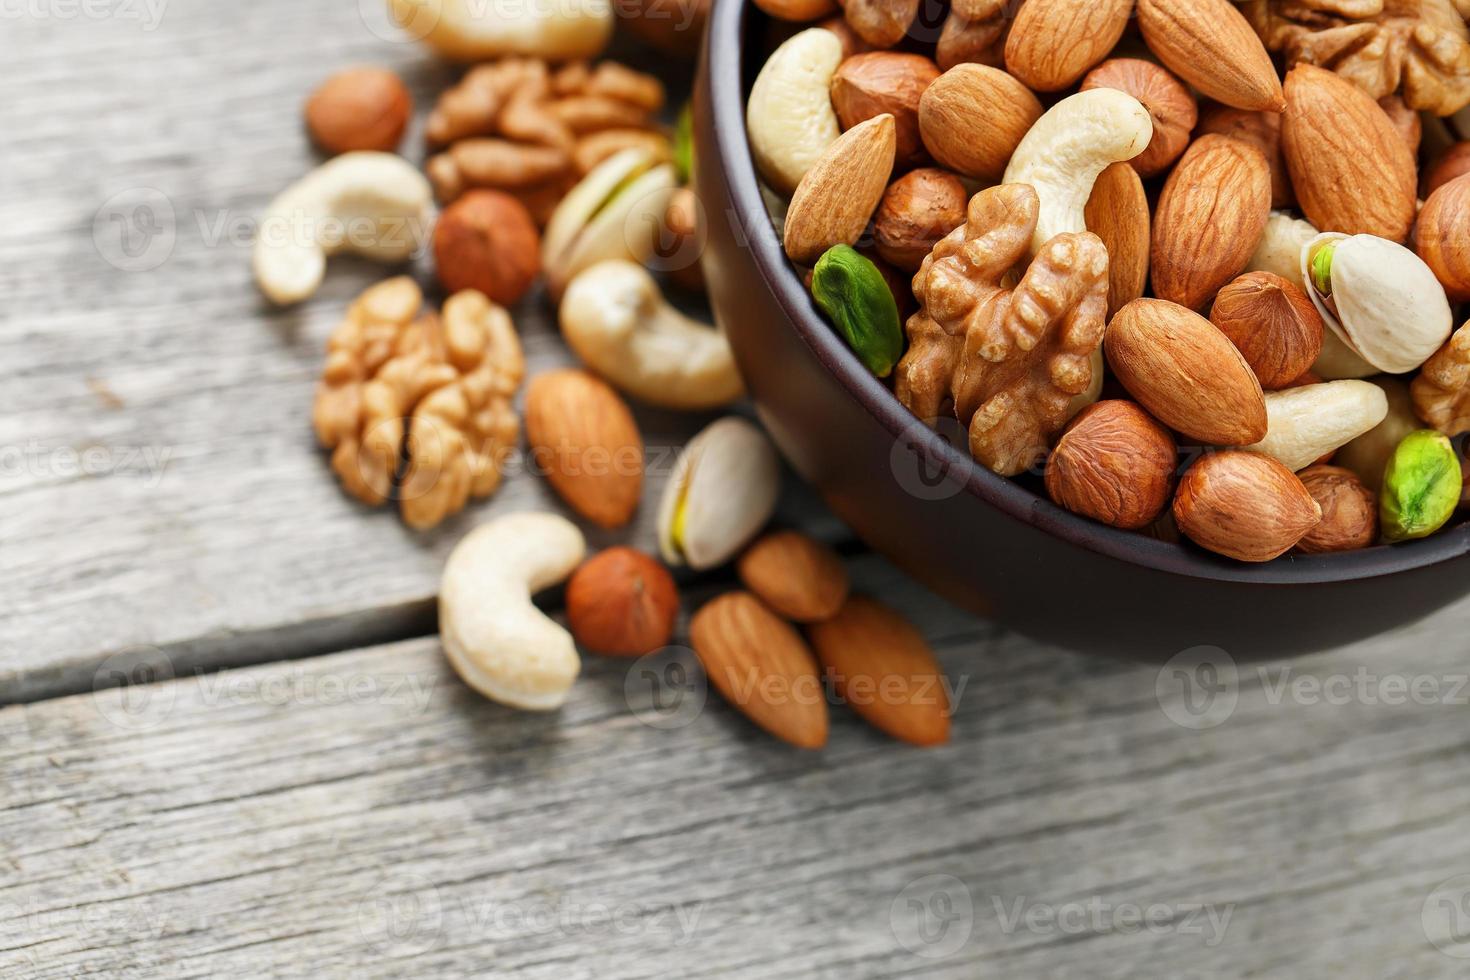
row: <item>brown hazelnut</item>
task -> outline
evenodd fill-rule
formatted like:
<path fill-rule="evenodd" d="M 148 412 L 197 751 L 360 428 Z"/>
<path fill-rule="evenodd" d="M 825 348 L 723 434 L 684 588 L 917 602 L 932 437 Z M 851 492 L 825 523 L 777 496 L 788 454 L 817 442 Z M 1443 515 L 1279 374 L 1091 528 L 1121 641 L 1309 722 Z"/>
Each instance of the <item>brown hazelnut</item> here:
<path fill-rule="evenodd" d="M 1206 454 L 1183 475 L 1174 499 L 1173 513 L 1181 533 L 1208 550 L 1242 561 L 1261 562 L 1272 560 L 1290 549 L 1321 521 L 1321 508 L 1299 480 L 1284 464 L 1270 457 L 1244 450 L 1227 450 Z"/>
<path fill-rule="evenodd" d="M 1418 255 L 1434 273 L 1453 303 L 1470 300 L 1470 175 L 1463 175 L 1442 185 L 1432 193 L 1421 208 L 1413 234 L 1413 245 Z"/>
<path fill-rule="evenodd" d="M 1132 95 L 1149 111 L 1153 124 L 1153 137 L 1144 151 L 1130 161 L 1140 177 L 1148 178 L 1164 172 L 1180 157 L 1188 146 L 1198 118 L 1197 102 L 1188 88 L 1168 70 L 1152 62 L 1129 58 L 1114 58 L 1097 65 L 1082 81 L 1080 89 L 1111 88 Z"/>
<path fill-rule="evenodd" d="M 924 92 L 940 73 L 936 65 L 922 55 L 877 51 L 855 55 L 843 61 L 832 79 L 831 101 L 842 128 L 847 130 L 868 119 L 888 112 L 894 117 L 896 144 L 895 166 L 901 169 L 925 160 L 926 154 L 920 135 L 918 116 L 919 103 Z"/>
<path fill-rule="evenodd" d="M 621 26 L 646 43 L 661 51 L 680 57 L 691 59 L 697 55 L 709 10 L 709 0 L 619 0 L 613 7 Z"/>
<path fill-rule="evenodd" d="M 879 204 L 874 220 L 874 240 L 878 253 L 893 266 L 910 273 L 916 272 L 937 241 L 966 221 L 967 192 L 958 176 L 938 168 L 920 168 L 907 174 L 890 184 Z"/>
<path fill-rule="evenodd" d="M 435 228 L 434 243 L 437 277 L 449 292 L 476 288 L 501 305 L 512 305 L 524 295 L 538 275 L 541 267 L 539 235 L 530 214 L 521 202 L 508 194 L 491 190 L 476 190 L 465 194 L 443 211 Z"/>
<path fill-rule="evenodd" d="M 679 605 L 677 588 L 669 572 L 657 561 L 643 552 L 627 547 L 613 547 L 582 563 L 569 580 L 566 593 L 568 623 L 578 644 L 591 651 L 618 656 L 641 656 L 666 646 L 672 634 Z"/>
<path fill-rule="evenodd" d="M 1299 472 L 1298 477 L 1322 510 L 1322 521 L 1298 542 L 1297 550 L 1306 553 L 1337 552 L 1369 547 L 1378 537 L 1378 506 L 1374 495 L 1353 472 L 1342 467 L 1315 465 Z"/>
<path fill-rule="evenodd" d="M 1452 145 L 1445 150 L 1427 172 L 1425 178 L 1424 194 L 1426 198 L 1441 186 L 1458 177 L 1470 172 L 1470 141 L 1463 141 Z"/>
<path fill-rule="evenodd" d="M 1125 400 L 1098 401 L 1078 414 L 1063 433 L 1047 463 L 1044 483 L 1053 501 L 1068 510 L 1119 528 L 1138 529 L 1151 525 L 1170 504 L 1177 464 L 1176 446 L 1169 432 L 1138 405 Z"/>
<path fill-rule="evenodd" d="M 312 139 L 323 152 L 337 154 L 353 151 L 393 151 L 398 147 L 412 114 L 412 99 L 406 87 L 396 74 L 384 68 L 351 68 L 333 75 L 320 85 L 305 104 L 305 121 Z"/>
<path fill-rule="evenodd" d="M 1322 318 L 1309 298 L 1294 284 L 1270 272 L 1258 271 L 1242 275 L 1221 289 L 1211 310 L 1210 319 L 1233 343 L 1253 370 L 1265 390 L 1276 390 L 1295 386 L 1295 382 L 1311 368 L 1321 351 L 1324 326 Z"/>
<path fill-rule="evenodd" d="M 1244 110 L 1222 105 L 1213 105 L 1202 109 L 1196 137 L 1212 134 L 1223 135 L 1243 140 L 1257 147 L 1264 154 L 1270 168 L 1272 187 L 1272 207 L 1278 209 L 1289 207 L 1295 202 L 1295 196 L 1281 146 L 1281 114 L 1272 112 Z"/>

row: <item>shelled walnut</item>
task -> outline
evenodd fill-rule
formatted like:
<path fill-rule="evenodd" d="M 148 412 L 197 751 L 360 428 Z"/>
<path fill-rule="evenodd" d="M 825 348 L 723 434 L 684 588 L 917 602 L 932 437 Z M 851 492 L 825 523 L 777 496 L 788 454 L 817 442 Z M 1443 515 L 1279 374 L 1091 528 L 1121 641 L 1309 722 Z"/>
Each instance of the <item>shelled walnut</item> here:
<path fill-rule="evenodd" d="M 320 443 L 332 451 L 332 466 L 348 493 L 372 506 L 380 505 L 396 494 L 406 523 L 427 530 L 463 508 L 470 497 L 486 497 L 497 489 L 504 464 L 518 437 L 519 424 L 511 403 L 525 371 L 522 350 L 508 313 L 474 290 L 458 292 L 446 301 L 442 315 L 422 310 L 423 294 L 411 279 L 399 276 L 370 288 L 355 301 L 328 341 L 328 356 L 313 408 L 313 422 Z"/>
<path fill-rule="evenodd" d="M 439 150 L 425 165 L 440 203 L 449 203 L 467 190 L 491 187 L 517 196 L 543 225 L 559 200 L 579 179 L 608 156 L 631 146 L 647 147 L 663 160 L 671 156 L 670 144 L 654 118 L 666 99 L 660 81 L 615 62 L 574 62 L 554 70 L 541 60 L 512 57 L 478 66 L 442 95 L 427 121 L 426 136 L 430 146 Z"/>

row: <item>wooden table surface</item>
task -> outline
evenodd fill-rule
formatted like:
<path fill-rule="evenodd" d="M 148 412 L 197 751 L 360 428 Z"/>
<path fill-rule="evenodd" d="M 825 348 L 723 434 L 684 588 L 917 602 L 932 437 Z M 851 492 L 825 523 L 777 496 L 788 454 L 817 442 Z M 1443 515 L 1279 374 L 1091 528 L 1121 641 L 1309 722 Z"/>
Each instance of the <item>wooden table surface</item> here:
<path fill-rule="evenodd" d="M 803 754 L 770 740 L 709 693 L 687 650 L 642 663 L 589 658 L 569 705 L 554 715 L 517 714 L 475 696 L 447 669 L 434 634 L 433 599 L 444 554 L 467 529 L 498 513 L 558 505 L 534 475 L 515 475 L 495 499 L 424 535 L 341 494 L 311 433 L 308 411 L 326 337 L 348 302 L 383 270 L 336 260 L 320 295 L 295 310 L 271 310 L 253 290 L 248 263 L 251 224 L 274 194 L 315 162 L 299 128 L 301 100 L 331 70 L 366 61 L 401 71 L 424 109 L 455 73 L 384 29 L 375 2 L 36 0 L 0 11 L 0 55 L 11 83 L 0 116 L 0 611 L 0 975 L 685 977 L 1034 976 L 1463 976 L 1470 965 L 1470 840 L 1461 817 L 1470 803 L 1470 602 L 1401 633 L 1329 654 L 1263 666 L 1232 663 L 1226 651 L 1192 651 L 1164 670 L 1046 649 L 944 605 L 862 548 L 805 488 L 790 480 L 778 516 L 840 546 L 857 583 L 905 611 L 938 649 L 957 703 L 952 744 L 926 752 L 892 743 L 838 708 L 828 749 Z M 639 411 L 650 453 L 649 500 L 668 476 L 670 452 L 708 419 Z M 543 296 L 514 311 L 534 371 L 568 361 Z M 685 581 L 690 606 L 729 585 L 720 573 Z M 647 503 L 626 540 L 651 547 L 653 507 Z M 688 69 L 635 52 L 679 87 Z M 592 532 L 594 547 L 625 538 Z"/>

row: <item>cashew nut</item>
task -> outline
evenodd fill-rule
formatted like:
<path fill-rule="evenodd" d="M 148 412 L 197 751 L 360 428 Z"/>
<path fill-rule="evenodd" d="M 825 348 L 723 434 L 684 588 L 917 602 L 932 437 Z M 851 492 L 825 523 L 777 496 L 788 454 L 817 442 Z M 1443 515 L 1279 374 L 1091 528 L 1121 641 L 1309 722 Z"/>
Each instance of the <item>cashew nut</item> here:
<path fill-rule="evenodd" d="M 1340 380 L 1265 393 L 1268 427 L 1266 438 L 1248 448 L 1276 458 L 1295 473 L 1380 424 L 1388 414 L 1388 402 L 1382 389 L 1365 381 Z"/>
<path fill-rule="evenodd" d="M 482 61 L 514 53 L 554 60 L 589 58 L 601 53 L 612 33 L 613 21 L 609 0 L 559 0 L 557 4 L 543 5 L 512 0 L 389 0 L 390 16 L 399 26 L 447 58 L 465 62 Z"/>
<path fill-rule="evenodd" d="M 428 182 L 411 163 L 392 153 L 348 152 L 324 163 L 280 194 L 265 211 L 254 247 L 253 268 L 257 284 L 272 301 L 284 305 L 307 299 L 317 290 L 323 278 L 327 256 L 346 251 L 387 263 L 405 261 L 418 250 L 427 229 L 431 194 Z"/>
<path fill-rule="evenodd" d="M 728 404 L 742 396 L 743 386 L 725 337 L 718 329 L 685 316 L 666 302 L 652 276 L 643 267 L 623 259 L 597 263 L 576 276 L 568 286 L 560 307 L 560 322 L 564 338 L 583 362 L 634 398 L 659 407 L 689 411 L 709 410 Z"/>
<path fill-rule="evenodd" d="M 561 706 L 581 668 L 572 636 L 533 605 L 531 595 L 565 580 L 582 560 L 586 549 L 582 532 L 566 518 L 550 513 L 524 512 L 503 516 L 470 532 L 452 551 L 443 573 L 439 605 L 440 634 L 443 648 L 454 669 L 470 686 L 492 700 L 527 710 L 550 710 Z"/>
<path fill-rule="evenodd" d="M 1078 93 L 1057 103 L 1032 126 L 1013 154 L 1004 177 L 1004 183 L 1030 184 L 1040 197 L 1040 215 L 1032 241 L 1032 254 L 1058 234 L 1087 231 L 1084 212 L 1097 178 L 1108 165 L 1132 159 L 1147 148 L 1154 131 L 1149 113 L 1137 99 L 1114 89 L 1099 88 Z"/>
<path fill-rule="evenodd" d="M 843 58 L 842 44 L 835 34 L 823 28 L 809 28 L 788 39 L 771 54 L 755 80 L 747 102 L 747 129 L 754 161 L 763 178 L 778 192 L 788 197 L 841 131 L 830 97 L 831 80 Z"/>
<path fill-rule="evenodd" d="M 602 260 L 621 259 L 641 262 L 654 252 L 667 207 L 678 182 L 673 164 L 663 163 L 645 147 L 622 150 L 594 168 L 558 205 L 546 227 L 542 247 L 543 262 L 548 288 L 554 298 L 559 298 L 571 279 L 583 270 Z"/>

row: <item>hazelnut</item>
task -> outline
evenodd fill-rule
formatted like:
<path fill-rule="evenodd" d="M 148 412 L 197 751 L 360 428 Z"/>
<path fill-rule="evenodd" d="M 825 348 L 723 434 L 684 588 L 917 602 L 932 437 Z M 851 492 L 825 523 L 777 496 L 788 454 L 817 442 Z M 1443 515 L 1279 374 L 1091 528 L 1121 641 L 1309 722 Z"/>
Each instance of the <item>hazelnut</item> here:
<path fill-rule="evenodd" d="M 1378 533 L 1378 504 L 1374 495 L 1353 472 L 1342 467 L 1314 465 L 1300 472 L 1298 477 L 1322 510 L 1322 521 L 1298 542 L 1297 550 L 1306 553 L 1346 551 L 1367 547 L 1376 540 Z"/>
<path fill-rule="evenodd" d="M 1223 287 L 1217 296 L 1209 319 L 1236 345 L 1266 391 L 1292 387 L 1309 370 L 1321 352 L 1324 324 L 1312 301 L 1295 285 L 1274 273 L 1259 271 L 1245 274 Z"/>
<path fill-rule="evenodd" d="M 1047 463 L 1044 483 L 1053 501 L 1068 510 L 1119 528 L 1140 529 L 1152 524 L 1168 506 L 1173 489 L 1177 460 L 1175 443 L 1169 432 L 1138 405 L 1125 400 L 1098 401 L 1078 414 L 1063 433 Z"/>
<path fill-rule="evenodd" d="M 627 547 L 614 547 L 600 553 L 582 564 L 571 577 L 566 592 L 568 624 L 578 644 L 591 651 L 618 656 L 641 656 L 664 647 L 671 638 L 679 605 L 677 588 L 670 573 L 657 561 L 643 552 Z"/>
<path fill-rule="evenodd" d="M 398 148 L 412 113 L 412 99 L 404 83 L 390 70 L 375 68 L 353 68 L 335 74 L 320 85 L 305 104 L 305 121 L 311 137 L 320 149 L 330 154 L 370 150 L 390 152 Z"/>
<path fill-rule="evenodd" d="M 1432 193 L 1421 208 L 1413 234 L 1413 244 L 1418 255 L 1432 271 L 1453 303 L 1470 300 L 1470 175 L 1462 175 L 1442 185 Z"/>
<path fill-rule="evenodd" d="M 1439 157 L 1426 174 L 1424 192 L 1426 198 L 1443 185 L 1456 178 L 1470 172 L 1470 141 L 1464 141 L 1450 145 Z"/>
<path fill-rule="evenodd" d="M 1221 105 L 1213 105 L 1202 110 L 1196 137 L 1211 134 L 1223 135 L 1242 140 L 1257 147 L 1265 156 L 1271 172 L 1272 194 L 1272 207 L 1278 209 L 1287 208 L 1295 202 L 1295 196 L 1281 146 L 1281 114 L 1272 112 L 1243 110 Z"/>
<path fill-rule="evenodd" d="M 1180 157 L 1188 146 L 1198 118 L 1197 102 L 1188 88 L 1168 70 L 1152 62 L 1129 58 L 1114 58 L 1097 65 L 1082 81 L 1080 89 L 1111 88 L 1133 96 L 1149 111 L 1153 125 L 1153 136 L 1148 146 L 1130 162 L 1141 178 L 1150 178 L 1165 171 Z"/>
<path fill-rule="evenodd" d="M 935 244 L 952 230 L 965 223 L 968 196 L 963 184 L 956 175 L 937 168 L 920 168 L 907 174 L 890 184 L 879 204 L 874 220 L 874 240 L 878 253 L 890 264 L 909 273 L 916 272 Z"/>
<path fill-rule="evenodd" d="M 1205 455 L 1182 477 L 1173 504 L 1173 514 L 1181 532 L 1205 549 L 1243 561 L 1262 562 L 1271 560 L 1288 551 L 1321 521 L 1321 508 L 1302 483 L 1285 465 L 1270 457 L 1244 450 L 1225 450 Z"/>
<path fill-rule="evenodd" d="M 936 65 L 922 55 L 877 51 L 855 55 L 843 61 L 832 79 L 831 101 L 843 130 L 847 130 L 868 119 L 887 113 L 894 117 L 896 144 L 895 166 L 902 169 L 923 161 L 927 157 L 920 135 L 918 116 L 919 103 L 924 92 L 940 73 Z"/>
<path fill-rule="evenodd" d="M 456 292 L 465 289 L 477 289 L 501 305 L 512 305 L 524 295 L 538 275 L 541 267 L 539 235 L 527 209 L 519 200 L 505 193 L 491 190 L 476 190 L 465 194 L 443 211 L 434 232 L 434 249 L 438 279 L 447 291 Z"/>

